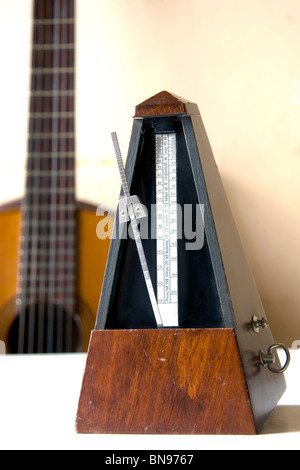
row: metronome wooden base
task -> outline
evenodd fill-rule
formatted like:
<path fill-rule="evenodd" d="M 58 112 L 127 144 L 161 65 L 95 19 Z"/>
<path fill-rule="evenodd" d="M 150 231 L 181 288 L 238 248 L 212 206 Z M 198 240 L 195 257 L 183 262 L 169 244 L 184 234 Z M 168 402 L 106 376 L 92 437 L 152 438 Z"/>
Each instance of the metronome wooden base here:
<path fill-rule="evenodd" d="M 140 330 L 94 330 L 92 333 L 77 415 L 76 427 L 77 433 L 176 434 L 256 434 L 255 425 L 234 329 L 178 329 Z"/>

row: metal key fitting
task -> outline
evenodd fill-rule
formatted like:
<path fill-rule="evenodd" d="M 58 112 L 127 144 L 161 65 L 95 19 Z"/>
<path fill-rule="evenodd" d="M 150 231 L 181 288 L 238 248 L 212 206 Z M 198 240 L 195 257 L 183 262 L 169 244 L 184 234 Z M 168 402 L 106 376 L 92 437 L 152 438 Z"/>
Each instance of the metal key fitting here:
<path fill-rule="evenodd" d="M 277 374 L 281 374 L 285 372 L 289 366 L 290 364 L 290 353 L 287 347 L 283 344 L 277 343 L 279 344 L 274 344 L 269 347 L 267 355 L 261 350 L 259 354 L 260 362 L 263 367 L 267 367 L 270 371 Z M 273 355 L 273 351 L 277 349 L 283 349 L 286 355 L 286 360 L 284 366 L 279 369 L 277 369 L 272 365 L 275 364 L 276 359 L 274 353 Z"/>

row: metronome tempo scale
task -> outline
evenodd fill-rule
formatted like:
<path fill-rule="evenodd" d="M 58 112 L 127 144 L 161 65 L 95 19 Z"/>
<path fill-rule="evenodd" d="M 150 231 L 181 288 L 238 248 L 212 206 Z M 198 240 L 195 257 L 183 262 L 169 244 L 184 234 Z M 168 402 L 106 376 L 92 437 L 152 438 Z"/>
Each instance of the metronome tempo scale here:
<path fill-rule="evenodd" d="M 140 261 L 157 326 L 162 327 L 178 326 L 178 267 L 177 244 L 177 182 L 176 159 L 176 134 L 155 134 L 155 177 L 156 199 L 156 215 L 155 219 L 156 231 L 156 295 L 154 291 L 146 258 L 144 252 L 138 225 L 141 218 L 147 217 L 147 210 L 142 205 L 137 196 L 130 197 L 127 181 L 116 133 L 112 133 L 112 137 L 121 178 L 124 196 L 119 202 L 122 209 L 120 216 L 120 223 L 131 221 Z"/>
<path fill-rule="evenodd" d="M 77 432 L 86 433 L 234 434 L 253 434 L 259 431 L 286 388 L 283 373 L 289 365 L 289 351 L 284 345 L 274 343 L 257 290 L 242 247 L 197 106 L 167 92 L 162 92 L 136 107 L 125 173 L 116 134 L 112 135 L 123 188 L 120 198 L 95 328 L 92 333 L 77 415 Z M 282 348 L 286 354 L 285 364 L 281 366 L 275 350 Z"/>

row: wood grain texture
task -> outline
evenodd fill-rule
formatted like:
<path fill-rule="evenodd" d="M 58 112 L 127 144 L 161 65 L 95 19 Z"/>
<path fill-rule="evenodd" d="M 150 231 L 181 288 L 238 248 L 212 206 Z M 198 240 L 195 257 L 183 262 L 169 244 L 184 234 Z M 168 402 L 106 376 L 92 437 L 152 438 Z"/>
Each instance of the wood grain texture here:
<path fill-rule="evenodd" d="M 255 434 L 255 428 L 247 389 L 245 383 L 234 331 L 230 329 L 168 329 L 164 330 L 95 330 L 92 334 L 77 416 L 77 433 L 122 433 L 195 434 Z"/>
<path fill-rule="evenodd" d="M 189 102 L 177 96 L 166 91 L 162 91 L 140 104 L 136 106 L 135 111 L 135 117 L 140 117 L 166 115 L 183 114 L 187 112 L 186 106 Z M 191 111 L 191 106 L 189 106 L 189 111 Z M 191 102 L 192 107 L 195 106 Z"/>

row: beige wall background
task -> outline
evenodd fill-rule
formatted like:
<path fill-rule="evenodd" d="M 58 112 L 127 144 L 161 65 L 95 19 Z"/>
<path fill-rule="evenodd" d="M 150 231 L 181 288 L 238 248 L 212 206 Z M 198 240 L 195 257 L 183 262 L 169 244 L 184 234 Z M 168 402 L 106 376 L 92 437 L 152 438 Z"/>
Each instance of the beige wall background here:
<path fill-rule="evenodd" d="M 164 89 L 196 102 L 199 106 L 240 234 L 250 261 L 275 339 L 291 345 L 293 341 L 300 340 L 300 215 L 300 1 L 294 0 L 77 0 L 77 194 L 79 199 L 116 206 L 120 184 L 109 133 L 116 129 L 125 157 L 130 136 L 135 105 Z M 24 169 L 26 145 L 29 75 L 31 14 L 32 2 L 28 0 L 0 0 L 0 130 L 0 203 L 23 195 Z"/>

